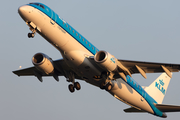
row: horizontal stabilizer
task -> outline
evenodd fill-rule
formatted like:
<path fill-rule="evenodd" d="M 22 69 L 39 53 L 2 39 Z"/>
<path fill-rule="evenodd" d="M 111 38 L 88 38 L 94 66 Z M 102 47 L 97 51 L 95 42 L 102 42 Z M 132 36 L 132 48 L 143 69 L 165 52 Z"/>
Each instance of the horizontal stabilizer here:
<path fill-rule="evenodd" d="M 135 109 L 137 108 L 130 107 L 132 108 L 123 109 L 125 110 L 123 111 L 128 113 L 129 111 L 129 113 L 132 112 L 144 112 L 146 111 Z"/>
<path fill-rule="evenodd" d="M 180 112 L 180 106 L 169 105 L 159 104 L 155 104 L 156 108 L 163 112 Z"/>

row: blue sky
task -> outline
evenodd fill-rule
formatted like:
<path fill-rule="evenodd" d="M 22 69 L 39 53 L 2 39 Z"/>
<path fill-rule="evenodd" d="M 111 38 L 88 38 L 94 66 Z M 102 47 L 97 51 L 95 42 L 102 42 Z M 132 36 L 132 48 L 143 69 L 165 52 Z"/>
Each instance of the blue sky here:
<path fill-rule="evenodd" d="M 11 72 L 17 69 L 21 66 L 24 68 L 32 66 L 31 60 L 33 55 L 38 52 L 43 52 L 55 60 L 61 58 L 62 58 L 59 52 L 51 45 L 39 35 L 37 34 L 34 39 L 29 39 L 26 34 L 30 31 L 28 27 L 20 17 L 17 11 L 18 7 L 32 1 L 22 0 L 11 1 L 5 0 L 0 6 L 1 21 L 0 28 L 1 43 L 0 48 L 0 119 L 5 120 L 33 120 L 47 120 L 51 119 L 56 120 L 84 120 L 101 119 L 105 120 L 114 119 L 133 119 L 144 120 L 161 119 L 147 113 L 131 114 L 124 113 L 123 109 L 130 107 L 115 99 L 108 93 L 83 81 L 79 81 L 82 87 L 81 90 L 71 94 L 68 89 L 68 84 L 64 77 L 59 77 L 61 81 L 57 82 L 52 77 L 44 78 L 44 83 L 40 83 L 35 77 L 18 77 Z M 47 5 L 51 8 L 62 18 L 91 42 L 100 50 L 105 50 L 112 54 L 117 58 L 122 59 L 144 61 L 170 63 L 180 64 L 179 46 L 180 44 L 180 9 L 179 7 L 180 1 L 176 0 L 153 0 L 149 1 L 139 0 L 129 0 L 125 1 L 119 0 L 110 1 L 106 0 L 93 0 L 89 1 L 77 0 L 45 0 L 43 1 L 38 1 Z M 180 83 L 180 73 L 174 73 L 167 92 L 163 102 L 165 104 L 169 104 L 180 105 L 179 85 Z M 147 79 L 145 79 L 139 74 L 132 76 L 141 86 L 147 86 L 157 78 L 160 74 L 147 74 Z M 167 119 L 179 119 L 180 113 L 167 113 L 168 117 Z"/>

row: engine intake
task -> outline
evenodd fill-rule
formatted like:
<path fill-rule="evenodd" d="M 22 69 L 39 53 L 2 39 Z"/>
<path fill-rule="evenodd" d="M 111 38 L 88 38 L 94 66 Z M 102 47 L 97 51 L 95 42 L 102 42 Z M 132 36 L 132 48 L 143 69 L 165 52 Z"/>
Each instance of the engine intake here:
<path fill-rule="evenodd" d="M 106 60 L 107 58 L 107 52 L 103 51 L 98 51 L 100 52 L 96 53 L 95 57 L 95 61 L 98 62 L 102 62 Z"/>
<path fill-rule="evenodd" d="M 47 75 L 54 72 L 54 68 L 52 59 L 46 55 L 42 53 L 38 53 L 34 55 L 32 59 L 32 62 L 36 68 L 42 72 L 46 73 Z"/>
<path fill-rule="evenodd" d="M 104 69 L 109 71 L 110 72 L 116 71 L 117 70 L 117 66 L 116 59 L 114 56 L 109 53 L 105 51 L 100 51 L 96 53 L 94 57 L 94 59 L 98 65 Z"/>

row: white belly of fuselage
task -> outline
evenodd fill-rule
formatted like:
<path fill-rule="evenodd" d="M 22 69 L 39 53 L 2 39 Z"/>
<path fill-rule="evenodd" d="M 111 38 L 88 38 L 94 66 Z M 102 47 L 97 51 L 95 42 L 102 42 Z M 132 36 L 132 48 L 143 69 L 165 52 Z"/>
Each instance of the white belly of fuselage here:
<path fill-rule="evenodd" d="M 118 79 L 117 82 L 116 81 L 113 88 L 110 92 L 114 97 L 127 104 L 140 110 L 143 110 L 148 112 L 152 114 L 154 114 L 154 112 L 151 107 L 145 99 L 135 90 L 130 86 L 123 80 L 122 79 Z"/>

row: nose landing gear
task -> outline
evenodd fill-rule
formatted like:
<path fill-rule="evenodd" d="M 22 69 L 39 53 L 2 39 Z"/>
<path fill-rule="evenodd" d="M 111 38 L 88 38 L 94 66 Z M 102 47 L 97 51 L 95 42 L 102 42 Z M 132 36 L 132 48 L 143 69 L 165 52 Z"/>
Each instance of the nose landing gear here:
<path fill-rule="evenodd" d="M 31 28 L 29 29 L 33 32 L 32 33 L 28 33 L 28 37 L 30 38 L 34 38 L 35 34 L 37 30 L 37 26 L 32 22 L 27 22 L 26 24 Z"/>
<path fill-rule="evenodd" d="M 36 33 L 28 33 L 28 37 L 30 38 L 34 38 L 35 34 Z"/>
<path fill-rule="evenodd" d="M 31 28 L 29 29 L 33 32 L 32 33 L 28 33 L 28 37 L 30 38 L 34 38 L 36 31 L 37 31 L 36 28 Z"/>

